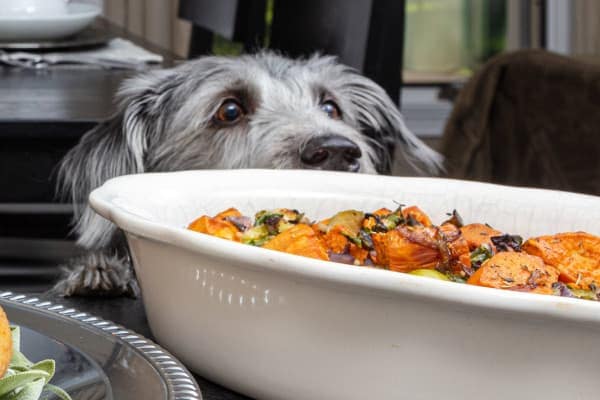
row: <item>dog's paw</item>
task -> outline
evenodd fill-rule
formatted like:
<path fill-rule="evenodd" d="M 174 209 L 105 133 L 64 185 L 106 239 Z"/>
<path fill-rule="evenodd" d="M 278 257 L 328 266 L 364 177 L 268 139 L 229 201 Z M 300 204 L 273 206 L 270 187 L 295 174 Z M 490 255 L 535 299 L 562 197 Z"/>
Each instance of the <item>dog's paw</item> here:
<path fill-rule="evenodd" d="M 115 255 L 110 255 L 103 252 L 92 252 L 73 260 L 63 268 L 63 277 L 54 287 L 51 291 L 63 296 L 95 296 L 112 297 L 121 296 L 138 297 L 140 291 L 128 258 Z"/>

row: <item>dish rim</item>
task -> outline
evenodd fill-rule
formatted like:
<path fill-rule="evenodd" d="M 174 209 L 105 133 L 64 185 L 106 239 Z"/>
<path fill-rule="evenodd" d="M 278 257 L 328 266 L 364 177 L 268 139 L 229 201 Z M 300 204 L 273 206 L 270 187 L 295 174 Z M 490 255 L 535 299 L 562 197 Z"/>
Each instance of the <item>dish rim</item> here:
<path fill-rule="evenodd" d="M 78 310 L 32 296 L 5 291 L 0 293 L 0 305 L 4 302 L 23 307 L 27 307 L 50 314 L 63 320 L 73 321 L 104 336 L 110 335 L 134 350 L 152 366 L 164 380 L 167 391 L 167 400 L 203 400 L 201 391 L 196 381 L 186 367 L 170 353 L 152 341 L 122 326 L 112 322 Z"/>
<path fill-rule="evenodd" d="M 179 174 L 205 174 L 215 171 L 222 173 L 233 170 L 198 170 L 127 175 L 110 179 L 90 194 L 89 201 L 92 208 L 103 217 L 113 222 L 121 229 L 134 235 L 188 250 L 201 255 L 208 255 L 240 265 L 245 265 L 258 272 L 267 272 L 303 280 L 336 286 L 349 287 L 387 296 L 405 296 L 480 309 L 596 324 L 600 328 L 600 302 L 594 301 L 489 288 L 431 279 L 392 271 L 314 259 L 238 243 L 192 231 L 182 227 L 176 227 L 151 220 L 134 213 L 111 201 L 111 189 L 126 181 L 133 179 L 147 179 L 151 176 Z M 545 189 L 527 188 L 442 178 L 390 177 L 371 175 L 379 179 L 392 178 L 442 181 L 500 188 L 508 188 L 518 191 L 558 192 L 599 201 L 596 196 Z M 245 169 L 243 173 L 264 172 L 272 174 L 273 170 Z M 324 172 L 328 174 L 345 174 L 333 172 Z"/>
<path fill-rule="evenodd" d="M 34 14 L 0 15 L 0 22 L 25 22 L 29 23 L 46 22 L 53 22 L 60 23 L 69 20 L 81 20 L 90 18 L 94 18 L 100 15 L 102 12 L 101 8 L 93 4 L 81 3 L 68 3 L 66 13 L 46 15 L 34 13 Z"/>

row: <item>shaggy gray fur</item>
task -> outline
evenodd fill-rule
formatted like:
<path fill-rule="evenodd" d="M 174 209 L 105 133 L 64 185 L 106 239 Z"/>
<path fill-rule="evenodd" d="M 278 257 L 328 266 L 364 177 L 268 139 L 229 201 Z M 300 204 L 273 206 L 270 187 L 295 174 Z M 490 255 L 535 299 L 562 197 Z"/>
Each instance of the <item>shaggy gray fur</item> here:
<path fill-rule="evenodd" d="M 137 297 L 139 294 L 139 288 L 136 281 L 133 276 L 133 271 L 130 265 L 130 261 L 128 256 L 120 256 L 116 253 L 112 254 L 105 250 L 95 252 L 92 251 L 81 257 L 71 260 L 69 265 L 63 272 L 65 278 L 56 284 L 53 290 L 65 296 L 94 296 L 98 295 L 105 296 L 120 296 L 125 295 L 131 297 Z"/>
<path fill-rule="evenodd" d="M 55 288 L 65 294 L 90 292 L 81 288 L 97 282 L 96 278 L 82 279 L 88 263 L 90 271 L 97 271 L 96 265 L 102 264 L 105 270 L 114 264 L 119 271 L 129 264 L 125 259 L 106 256 L 104 260 L 99 259 L 103 253 L 112 254 L 115 246 L 125 246 L 124 241 L 115 241 L 116 228 L 89 208 L 87 198 L 91 191 L 112 177 L 135 173 L 197 169 L 264 168 L 309 168 L 299 159 L 303 146 L 314 136 L 335 134 L 349 139 L 358 145 L 362 153 L 359 173 L 390 173 L 396 144 L 418 173 L 437 173 L 441 164 L 441 157 L 423 143 L 407 129 L 397 108 L 381 87 L 329 56 L 314 56 L 308 59 L 292 60 L 267 51 L 258 54 L 235 57 L 206 57 L 185 63 L 173 69 L 152 71 L 126 81 L 118 94 L 119 112 L 109 120 L 87 133 L 62 161 L 59 172 L 59 192 L 75 204 L 75 231 L 78 236 L 78 244 L 95 253 L 89 259 L 72 264 L 72 273 Z M 235 97 L 246 109 L 248 114 L 239 122 L 229 127 L 216 124 L 213 117 L 224 100 Z M 324 98 L 333 99 L 341 110 L 342 120 L 334 120 L 319 108 Z M 112 292 L 115 285 L 108 281 L 93 286 L 101 291 Z"/>

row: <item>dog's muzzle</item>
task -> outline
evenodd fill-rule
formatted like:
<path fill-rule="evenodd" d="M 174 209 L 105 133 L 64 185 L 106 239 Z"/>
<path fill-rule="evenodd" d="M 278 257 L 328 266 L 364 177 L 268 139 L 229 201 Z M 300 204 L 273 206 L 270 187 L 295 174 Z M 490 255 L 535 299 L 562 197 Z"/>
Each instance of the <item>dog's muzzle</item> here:
<path fill-rule="evenodd" d="M 359 160 L 362 155 L 360 148 L 352 141 L 340 135 L 324 135 L 313 138 L 307 142 L 300 155 L 301 160 L 306 168 L 340 171 L 357 172 L 360 168 L 360 164 Z"/>

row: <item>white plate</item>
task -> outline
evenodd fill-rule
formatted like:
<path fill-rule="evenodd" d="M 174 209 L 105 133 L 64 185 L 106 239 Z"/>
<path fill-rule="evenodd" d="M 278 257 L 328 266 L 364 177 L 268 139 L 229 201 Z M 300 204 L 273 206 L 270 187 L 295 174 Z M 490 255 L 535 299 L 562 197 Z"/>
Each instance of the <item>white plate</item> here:
<path fill-rule="evenodd" d="M 80 31 L 90 24 L 97 16 L 101 14 L 101 8 L 95 5 L 85 4 L 69 3 L 67 6 L 67 13 L 58 15 L 42 15 L 38 14 L 24 15 L 0 15 L 0 41 L 11 41 L 15 42 L 20 41 L 49 40 L 61 38 L 74 34 Z"/>
<path fill-rule="evenodd" d="M 600 197 L 441 179 L 387 177 L 312 171 L 230 170 L 131 175 L 110 180 L 91 194 L 90 201 L 94 209 L 126 231 L 150 324 L 156 339 L 198 374 L 260 399 L 482 399 L 593 399 L 600 393 L 598 370 L 600 359 L 600 303 L 589 301 L 492 289 L 435 280 L 400 273 L 321 261 L 235 243 L 183 229 L 188 223 L 201 214 L 212 214 L 234 205 L 247 214 L 264 208 L 293 207 L 316 219 L 347 208 L 371 210 L 384 206 L 394 208 L 395 202 L 418 205 L 438 223 L 447 217 L 445 213 L 457 208 L 466 222 L 484 221 L 501 230 L 526 236 L 580 230 L 600 235 Z"/>

